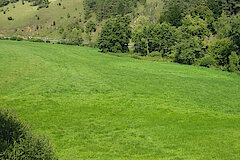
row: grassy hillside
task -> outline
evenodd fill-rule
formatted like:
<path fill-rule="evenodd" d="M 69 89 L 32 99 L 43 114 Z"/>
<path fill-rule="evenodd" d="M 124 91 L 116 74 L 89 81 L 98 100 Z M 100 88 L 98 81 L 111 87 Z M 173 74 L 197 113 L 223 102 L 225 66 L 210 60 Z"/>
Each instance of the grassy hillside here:
<path fill-rule="evenodd" d="M 162 63 L 136 60 L 126 57 L 117 57 L 99 53 L 97 49 L 69 46 L 24 42 L 0 41 L 0 107 L 13 108 L 22 119 L 29 122 L 34 128 L 35 132 L 47 135 L 55 146 L 59 159 L 227 159 L 240 159 L 240 79 L 239 75 L 216 70 L 170 63 Z"/>
<path fill-rule="evenodd" d="M 67 0 L 50 0 L 49 7 L 38 10 L 38 6 L 31 6 L 31 3 L 26 2 L 22 6 L 22 2 L 12 3 L 4 7 L 0 7 L 0 35 L 7 36 L 19 36 L 17 35 L 26 36 L 45 37 L 56 38 L 60 39 L 64 36 L 58 32 L 62 28 L 66 30 L 69 26 L 73 26 L 77 22 L 80 24 L 77 24 L 78 28 L 84 29 L 87 21 L 84 17 L 83 0 L 71 0 L 70 2 Z M 156 18 L 160 16 L 160 11 L 163 5 L 161 0 L 147 0 L 147 4 L 145 7 L 139 3 L 137 8 L 135 9 L 135 13 L 141 15 L 151 16 Z M 91 18 L 87 20 L 93 20 L 97 25 L 97 32 L 93 33 L 93 41 L 96 41 L 98 34 L 101 29 L 103 22 L 98 22 L 95 13 L 91 13 Z M 83 33 L 82 37 L 86 40 L 87 38 L 87 34 Z M 8 17 L 12 17 L 14 20 L 10 21 L 9 22 Z M 55 20 L 55 26 L 52 25 Z M 137 19 L 137 15 L 136 17 L 133 20 Z"/>
<path fill-rule="evenodd" d="M 59 0 L 55 0 L 50 3 L 49 8 L 45 8 L 38 10 L 36 6 L 30 6 L 30 3 L 25 2 L 25 6 L 20 2 L 14 4 L 10 4 L 2 8 L 4 10 L 0 13 L 0 27 L 1 29 L 0 34 L 9 35 L 15 33 L 15 35 L 22 35 L 41 36 L 56 37 L 60 36 L 58 33 L 58 29 L 61 25 L 64 29 L 68 25 L 72 23 L 76 20 L 83 19 L 84 17 L 83 11 L 82 0 L 72 0 L 71 2 Z M 8 19 L 9 15 L 15 19 L 13 21 L 9 21 Z M 56 26 L 51 26 L 54 20 L 56 22 Z M 6 15 L 2 13 L 6 10 Z M 39 28 L 38 30 L 36 29 L 37 25 Z M 68 14 L 71 16 L 68 18 Z M 61 5 L 58 4 L 61 3 Z"/>

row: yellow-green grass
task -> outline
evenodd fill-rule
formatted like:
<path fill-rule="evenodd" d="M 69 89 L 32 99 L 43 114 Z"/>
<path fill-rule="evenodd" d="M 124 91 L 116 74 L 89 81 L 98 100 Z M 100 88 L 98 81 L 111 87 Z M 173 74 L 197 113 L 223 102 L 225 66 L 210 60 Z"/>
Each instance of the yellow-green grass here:
<path fill-rule="evenodd" d="M 25 2 L 24 6 L 21 2 L 8 5 L 2 8 L 5 11 L 8 7 L 9 11 L 6 11 L 6 14 L 3 14 L 3 12 L 0 12 L 0 34 L 7 35 L 21 35 L 25 36 L 29 35 L 32 36 L 36 36 L 59 37 L 58 29 L 61 25 L 64 29 L 68 25 L 72 23 L 77 18 L 84 18 L 82 0 L 76 0 L 66 1 L 56 0 L 51 2 L 48 8 L 44 8 L 39 10 L 37 6 L 31 6 L 30 3 Z M 13 17 L 14 19 L 13 21 L 9 21 L 7 17 Z M 53 21 L 57 22 L 56 23 L 56 27 L 52 27 Z M 39 30 L 35 30 L 37 26 L 39 26 Z M 71 17 L 67 18 L 68 12 Z M 56 4 L 61 3 L 61 6 Z M 40 19 L 37 19 L 36 14 Z M 12 6 L 15 5 L 15 8 Z M 65 7 L 65 9 L 62 8 Z"/>
<path fill-rule="evenodd" d="M 171 63 L 163 63 L 148 61 L 142 61 L 126 57 L 117 57 L 100 53 L 97 49 L 82 47 L 11 41 L 0 41 L 0 106 L 14 109 L 18 116 L 31 125 L 36 133 L 46 135 L 54 145 L 57 154 L 60 159 L 143 159 L 220 159 L 233 160 L 240 159 L 240 75 L 217 70 Z"/>

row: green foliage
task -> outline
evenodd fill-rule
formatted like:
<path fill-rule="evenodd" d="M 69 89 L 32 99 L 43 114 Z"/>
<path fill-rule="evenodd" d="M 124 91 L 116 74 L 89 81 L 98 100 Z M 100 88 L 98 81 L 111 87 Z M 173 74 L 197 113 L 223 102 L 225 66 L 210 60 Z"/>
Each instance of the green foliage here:
<path fill-rule="evenodd" d="M 221 16 L 221 17 L 218 18 L 217 21 L 216 20 L 213 24 L 215 30 L 217 34 L 217 37 L 220 38 L 220 39 L 229 37 L 232 30 L 231 22 L 231 18 L 229 16 L 228 17 L 224 11 Z"/>
<path fill-rule="evenodd" d="M 207 0 L 207 3 L 206 3 L 211 10 L 213 11 L 214 15 L 215 19 L 216 18 L 220 17 L 223 12 L 223 11 L 227 13 L 229 14 L 227 15 L 237 14 L 238 10 L 239 12 L 240 6 L 240 1 L 238 0 Z"/>
<path fill-rule="evenodd" d="M 132 36 L 132 40 L 134 43 L 134 51 L 141 54 L 143 56 L 147 55 L 147 54 L 149 51 L 149 40 L 148 33 L 149 29 L 148 22 L 149 19 L 146 17 L 142 17 L 144 16 L 140 17 L 139 17 L 138 21 L 135 27 L 134 28 Z"/>
<path fill-rule="evenodd" d="M 119 1 L 113 0 L 84 0 L 83 4 L 84 4 L 85 19 L 88 20 L 91 16 L 92 13 L 95 13 L 97 17 L 98 20 L 101 21 L 104 19 L 110 18 L 110 17 L 118 15 L 122 15 L 122 16 L 129 13 L 132 13 L 136 7 L 138 2 L 145 4 L 146 2 L 146 0 L 117 0 Z"/>
<path fill-rule="evenodd" d="M 217 62 L 218 65 L 224 67 L 224 66 L 227 67 L 229 63 L 229 57 L 231 54 L 231 52 L 235 50 L 235 47 L 230 39 L 216 39 L 218 40 L 214 41 L 210 44 L 209 43 L 209 47 L 207 51 L 208 53 L 209 54 L 214 57 Z"/>
<path fill-rule="evenodd" d="M 28 40 L 28 41 L 33 42 L 40 42 L 40 43 L 44 42 L 44 40 L 37 38 L 31 38 L 29 39 Z"/>
<path fill-rule="evenodd" d="M 70 18 L 71 17 L 69 12 L 68 14 L 67 12 L 67 18 Z"/>
<path fill-rule="evenodd" d="M 159 52 L 162 51 L 162 56 L 166 56 L 172 53 L 172 49 L 175 44 L 178 40 L 177 33 L 177 29 L 169 24 L 165 22 L 164 22 L 160 24 L 152 25 L 148 25 L 148 19 L 141 18 L 138 23 L 135 27 L 133 33 L 133 37 L 132 39 L 135 45 L 135 52 L 141 53 L 143 55 L 147 55 L 150 51 L 150 53 L 155 51 Z"/>
<path fill-rule="evenodd" d="M 14 141 L 18 140 L 21 136 L 25 136 L 26 134 L 26 133 L 25 129 L 23 125 L 13 114 L 8 111 L 0 109 L 0 152 L 1 153 L 0 155 L 4 153 L 9 147 L 13 146 L 14 142 Z"/>
<path fill-rule="evenodd" d="M 22 41 L 23 39 L 24 38 L 18 37 L 10 37 L 10 40 Z"/>
<path fill-rule="evenodd" d="M 163 52 L 161 51 L 159 52 L 156 51 L 149 53 L 149 56 L 152 57 L 157 57 L 162 58 L 163 56 Z"/>
<path fill-rule="evenodd" d="M 86 24 L 85 31 L 86 32 L 88 37 L 89 43 L 90 44 L 92 37 L 91 36 L 92 32 L 96 32 L 96 24 L 92 21 L 91 20 Z"/>
<path fill-rule="evenodd" d="M 204 56 L 204 57 L 200 59 L 200 66 L 209 67 L 216 66 L 216 61 L 212 55 L 207 54 L 205 55 Z"/>
<path fill-rule="evenodd" d="M 88 33 L 96 32 L 96 24 L 92 21 L 90 20 L 86 25 L 85 32 Z"/>
<path fill-rule="evenodd" d="M 199 43 L 199 41 L 197 37 L 193 37 L 186 39 L 182 39 L 179 43 L 175 45 L 174 53 L 175 55 L 175 61 L 179 63 L 191 65 L 197 62 L 198 59 L 202 58 L 204 54 L 202 49 Z"/>
<path fill-rule="evenodd" d="M 156 51 L 160 52 L 161 51 L 163 52 L 163 56 L 165 56 L 172 53 L 173 46 L 178 42 L 177 31 L 177 29 L 169 24 L 165 22 L 161 23 L 163 24 L 157 24 L 153 27 L 151 28 L 149 32 L 150 36 L 149 40 L 150 46 L 149 48 L 150 52 Z"/>
<path fill-rule="evenodd" d="M 8 17 L 9 22 L 10 21 L 15 20 L 11 17 Z"/>
<path fill-rule="evenodd" d="M 32 2 L 33 7 L 34 6 L 38 6 L 38 9 L 44 8 L 48 8 L 50 2 L 48 1 L 50 0 L 27 0 L 25 1 Z"/>
<path fill-rule="evenodd" d="M 206 21 L 202 16 L 207 17 L 209 18 L 207 20 L 209 24 L 212 22 L 213 18 L 217 18 L 220 17 L 223 11 L 227 13 L 229 14 L 227 15 L 237 14 L 237 13 L 240 9 L 240 1 L 238 0 L 197 0 L 199 1 L 193 0 L 164 0 L 164 14 L 163 18 L 168 22 L 175 26 L 180 26 L 182 18 L 191 13 L 192 15 L 196 14 Z"/>
<path fill-rule="evenodd" d="M 227 13 L 229 15 L 237 14 L 240 10 L 240 1 L 238 0 L 207 0 L 207 3 L 206 3 L 211 10 L 213 11 L 214 15 L 215 19 L 216 18 L 220 17 L 223 12 Z"/>
<path fill-rule="evenodd" d="M 216 19 L 221 16 L 223 9 L 223 0 L 207 0 L 207 3 L 206 3 L 208 7 L 212 10 L 214 14 L 214 18 Z"/>
<path fill-rule="evenodd" d="M 207 22 L 208 26 L 208 28 L 212 31 L 214 31 L 213 26 L 212 26 L 215 19 L 214 18 L 214 12 L 213 14 L 212 10 L 209 9 L 208 6 L 202 5 L 195 7 L 190 11 L 190 15 L 194 18 L 194 17 L 198 17 L 203 20 Z"/>
<path fill-rule="evenodd" d="M 191 16 L 193 17 L 197 17 L 197 16 L 202 19 L 208 22 L 208 24 L 211 24 L 214 20 L 212 9 L 211 11 L 208 7 L 209 6 L 201 5 L 199 6 L 198 6 L 194 8 L 190 11 Z"/>
<path fill-rule="evenodd" d="M 205 0 L 197 0 L 199 1 L 193 0 L 164 0 L 164 15 L 163 17 L 166 21 L 175 26 L 179 26 L 182 24 L 182 20 L 188 13 L 189 15 L 191 11 L 195 12 L 192 10 L 197 10 L 196 13 L 198 14 L 201 12 L 199 7 L 201 6 L 205 6 Z M 210 14 L 208 13 L 203 13 L 206 14 Z"/>
<path fill-rule="evenodd" d="M 238 56 L 240 52 L 240 16 L 235 15 L 240 8 L 235 7 L 240 3 L 234 0 L 233 1 L 219 0 L 202 0 L 198 1 L 192 0 L 164 0 L 164 10 L 160 20 L 160 24 L 149 24 L 147 23 L 134 26 L 133 36 L 133 40 L 135 48 L 135 52 L 140 52 L 143 56 L 155 51 L 160 52 L 162 57 L 167 57 L 172 59 L 174 57 L 176 62 L 187 64 L 195 64 L 207 67 L 215 66 L 219 66 L 224 69 L 227 69 L 229 65 L 229 56 L 232 51 L 236 51 Z M 218 40 L 211 42 L 206 42 L 213 38 Z M 217 4 L 219 6 L 213 6 Z"/>
<path fill-rule="evenodd" d="M 68 35 L 69 40 L 70 38 L 72 42 L 78 45 L 82 43 L 83 42 L 82 35 L 81 31 L 76 28 L 74 28 L 71 32 L 69 36 Z"/>
<path fill-rule="evenodd" d="M 149 44 L 148 40 L 144 38 L 141 38 L 139 42 L 138 41 L 139 45 L 139 48 L 135 50 L 137 51 L 138 50 L 139 54 L 140 52 L 142 56 L 146 56 L 148 54 L 149 50 L 148 51 Z"/>
<path fill-rule="evenodd" d="M 230 56 L 229 57 L 229 70 L 232 72 L 236 72 L 240 70 L 240 67 L 239 63 L 240 63 L 238 55 L 237 56 L 236 52 L 232 52 Z"/>
<path fill-rule="evenodd" d="M 240 54 L 240 17 L 239 15 L 237 16 L 232 17 L 232 21 L 231 22 L 232 27 L 231 38 L 234 44 L 238 46 L 238 54 Z"/>
<path fill-rule="evenodd" d="M 183 15 L 182 13 L 183 11 L 184 6 L 177 0 L 165 0 L 164 15 L 162 18 L 169 23 L 174 26 L 180 26 L 182 21 Z"/>
<path fill-rule="evenodd" d="M 99 37 L 98 43 L 99 47 L 102 52 L 121 52 L 123 53 L 128 51 L 128 44 L 130 40 L 131 36 L 130 17 L 128 16 L 121 17 L 123 16 L 118 16 L 115 18 L 111 19 L 107 21 L 103 27 Z"/>
<path fill-rule="evenodd" d="M 182 21 L 182 25 L 183 26 L 179 27 L 179 32 L 177 33 L 179 36 L 180 40 L 181 41 L 174 46 L 175 60 L 176 62 L 185 64 L 189 64 L 189 65 L 197 63 L 203 56 L 204 58 L 204 48 L 203 41 L 205 37 L 205 36 L 209 36 L 210 32 L 209 28 L 208 30 L 208 25 L 206 21 L 202 19 L 197 15 L 198 16 L 192 17 L 191 15 L 187 15 Z"/>
<path fill-rule="evenodd" d="M 20 37 L 16 37 L 18 38 L 15 40 L 20 41 L 22 41 L 24 39 Z"/>
<path fill-rule="evenodd" d="M 229 15 L 236 14 L 237 14 L 238 10 L 239 12 L 240 6 L 240 1 L 238 0 L 227 0 L 223 1 L 223 6 L 222 4 L 224 11 L 225 9 L 225 13 L 226 11 Z"/>
<path fill-rule="evenodd" d="M 64 28 L 63 27 L 59 27 L 59 33 L 62 34 L 64 33 Z"/>
<path fill-rule="evenodd" d="M 209 36 L 210 32 L 209 28 L 208 30 L 208 26 L 207 22 L 202 19 L 198 16 L 194 17 L 194 19 L 191 15 L 187 15 L 182 21 L 182 23 L 181 30 L 186 33 L 190 35 L 188 36 L 195 36 L 201 39 L 202 41 L 205 36 Z"/>
<path fill-rule="evenodd" d="M 54 152 L 50 143 L 46 138 L 37 136 L 32 134 L 31 130 L 18 119 L 13 113 L 8 110 L 1 109 L 0 112 L 0 158 L 3 159 L 20 159 L 18 160 L 25 159 L 33 160 L 38 159 L 44 159 L 51 160 L 56 159 Z"/>
<path fill-rule="evenodd" d="M 216 31 L 217 35 L 217 37 L 221 39 L 222 38 L 230 38 L 232 40 L 233 44 L 237 46 L 240 53 L 240 16 L 234 16 L 230 17 L 223 13 L 221 17 L 214 23 L 214 27 Z"/>

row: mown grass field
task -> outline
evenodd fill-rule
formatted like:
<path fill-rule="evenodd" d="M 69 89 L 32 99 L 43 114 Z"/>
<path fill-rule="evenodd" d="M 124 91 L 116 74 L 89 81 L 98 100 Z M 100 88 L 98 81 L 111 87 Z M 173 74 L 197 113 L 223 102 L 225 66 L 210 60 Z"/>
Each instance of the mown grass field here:
<path fill-rule="evenodd" d="M 127 57 L 117 57 L 100 53 L 95 49 L 83 47 L 8 41 L 0 41 L 0 107 L 11 108 L 16 111 L 17 115 L 30 124 L 36 133 L 46 135 L 54 145 L 57 154 L 60 159 L 148 159 L 214 159 L 233 160 L 240 159 L 240 75 L 212 69 L 169 63 L 163 63 L 137 60 Z"/>

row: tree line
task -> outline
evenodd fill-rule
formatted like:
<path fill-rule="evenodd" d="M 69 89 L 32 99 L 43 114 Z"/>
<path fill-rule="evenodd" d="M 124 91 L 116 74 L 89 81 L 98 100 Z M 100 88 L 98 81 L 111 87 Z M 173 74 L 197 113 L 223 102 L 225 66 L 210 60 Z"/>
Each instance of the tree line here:
<path fill-rule="evenodd" d="M 193 65 L 199 65 L 207 67 L 218 67 L 224 70 L 235 72 L 240 70 L 239 64 L 240 54 L 240 16 L 237 14 L 240 9 L 240 1 L 236 0 L 183 0 L 165 0 L 163 12 L 157 23 L 150 23 L 149 17 L 139 16 L 136 23 L 131 28 L 131 21 L 129 16 L 118 16 L 107 21 L 103 27 L 99 37 L 98 44 L 100 49 L 104 52 L 128 52 L 129 50 L 128 45 L 131 40 L 134 44 L 134 52 L 142 56 L 159 56 L 178 63 Z"/>

